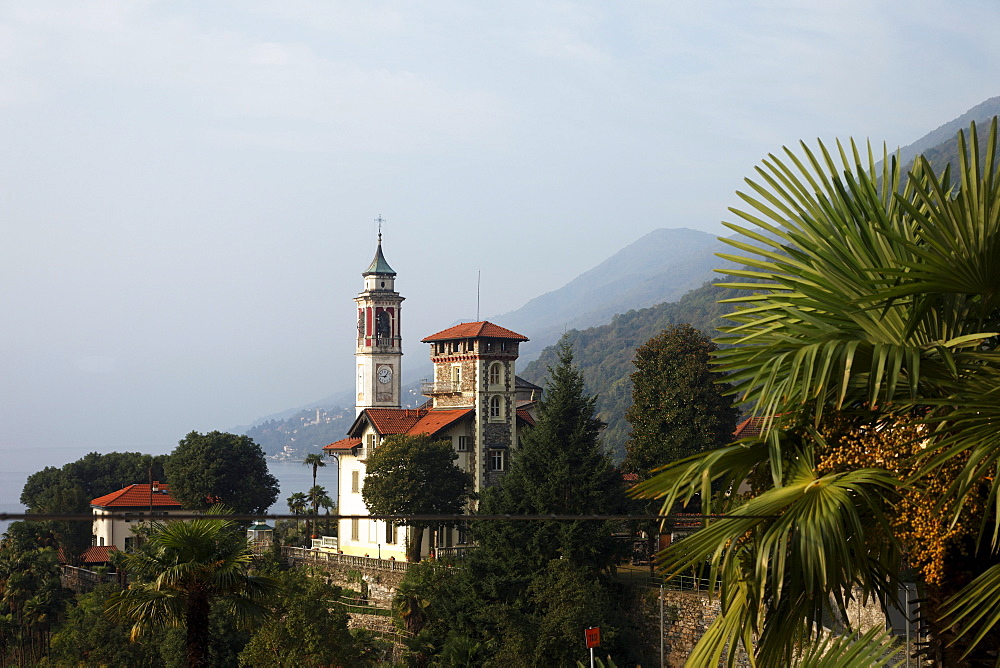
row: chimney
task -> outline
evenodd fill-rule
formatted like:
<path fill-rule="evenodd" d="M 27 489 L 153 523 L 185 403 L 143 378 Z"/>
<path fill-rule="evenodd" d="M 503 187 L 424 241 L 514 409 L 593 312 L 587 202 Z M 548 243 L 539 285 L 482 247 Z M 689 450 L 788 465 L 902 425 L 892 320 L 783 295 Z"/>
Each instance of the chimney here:
<path fill-rule="evenodd" d="M 159 488 L 160 482 L 158 481 L 153 481 L 152 483 L 152 487 L 151 489 L 152 493 L 157 493 L 159 492 Z"/>

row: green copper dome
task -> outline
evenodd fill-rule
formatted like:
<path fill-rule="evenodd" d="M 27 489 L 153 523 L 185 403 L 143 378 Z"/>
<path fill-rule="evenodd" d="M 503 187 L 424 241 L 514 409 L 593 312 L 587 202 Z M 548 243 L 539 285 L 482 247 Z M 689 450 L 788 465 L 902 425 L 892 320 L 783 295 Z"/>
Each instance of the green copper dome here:
<path fill-rule="evenodd" d="M 381 244 L 381 234 L 379 241 L 375 257 L 366 271 L 361 275 L 366 276 L 373 274 L 382 274 L 395 276 L 396 272 L 389 266 L 383 255 Z"/>

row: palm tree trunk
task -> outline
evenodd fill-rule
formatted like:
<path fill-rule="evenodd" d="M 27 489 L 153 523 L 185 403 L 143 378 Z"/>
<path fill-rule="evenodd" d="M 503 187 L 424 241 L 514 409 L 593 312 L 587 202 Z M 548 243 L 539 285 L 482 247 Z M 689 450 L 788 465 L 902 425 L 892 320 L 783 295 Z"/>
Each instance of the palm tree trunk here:
<path fill-rule="evenodd" d="M 187 603 L 186 618 L 186 650 L 187 668 L 206 668 L 210 665 L 208 653 L 210 637 L 209 622 L 210 604 L 206 593 L 200 592 L 193 592 Z"/>
<path fill-rule="evenodd" d="M 969 648 L 971 633 L 959 638 L 956 628 L 945 629 L 938 619 L 948 600 L 981 573 L 998 561 L 987 549 L 980 549 L 977 553 L 970 537 L 965 552 L 953 549 L 946 558 L 945 566 L 948 578 L 939 586 L 924 585 L 925 600 L 922 604 L 924 612 L 921 616 L 926 620 L 932 643 L 930 657 L 936 666 L 944 667 L 959 666 L 974 668 L 991 668 L 996 666 L 1000 652 L 1000 628 L 992 628 L 968 655 L 962 656 Z"/>

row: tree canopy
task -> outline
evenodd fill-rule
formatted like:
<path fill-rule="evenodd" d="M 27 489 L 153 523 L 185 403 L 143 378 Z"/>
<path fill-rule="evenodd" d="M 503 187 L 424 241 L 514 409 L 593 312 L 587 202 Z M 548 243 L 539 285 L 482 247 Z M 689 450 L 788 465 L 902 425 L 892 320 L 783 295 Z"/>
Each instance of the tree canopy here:
<path fill-rule="evenodd" d="M 363 664 L 360 649 L 348 628 L 348 616 L 340 602 L 341 588 L 326 583 L 322 578 L 312 576 L 302 569 L 292 569 L 278 575 L 280 587 L 272 605 L 272 622 L 260 628 L 252 637 L 240 655 L 241 665 L 283 668 L 334 666 L 357 666 Z"/>
<path fill-rule="evenodd" d="M 455 515 L 463 513 L 472 493 L 472 477 L 453 463 L 458 457 L 449 441 L 434 440 L 428 435 L 400 435 L 387 437 L 368 457 L 362 495 L 369 512 L 376 515 Z M 408 521 L 399 523 L 414 527 L 415 540 L 411 540 L 407 547 L 408 561 L 419 562 L 423 530 L 428 524 L 424 522 Z"/>
<path fill-rule="evenodd" d="M 171 484 L 171 495 L 187 508 L 204 509 L 220 501 L 238 514 L 262 514 L 276 501 L 279 491 L 278 480 L 269 472 L 263 451 L 250 437 L 213 431 L 205 434 L 190 432 L 172 452 L 166 462 L 166 472 Z"/>
<path fill-rule="evenodd" d="M 637 474 L 644 480 L 653 468 L 704 451 L 721 447 L 731 440 L 738 413 L 726 392 L 728 386 L 719 384 L 721 376 L 710 368 L 711 355 L 718 348 L 705 334 L 687 324 L 670 326 L 637 349 L 634 362 L 636 370 L 632 375 L 632 403 L 626 415 L 631 427 L 623 469 Z"/>
<path fill-rule="evenodd" d="M 754 487 L 750 497 L 721 496 L 717 505 L 703 501 L 703 511 L 729 513 L 660 555 L 663 568 L 672 576 L 708 561 L 724 592 L 721 615 L 699 642 L 690 660 L 709 665 L 742 643 L 764 665 L 787 665 L 803 642 L 814 638 L 832 602 L 839 608 L 857 585 L 862 595 L 892 606 L 906 561 L 916 566 L 936 658 L 941 665 L 993 665 L 999 645 L 1000 601 L 993 593 L 1000 582 L 1000 519 L 997 515 L 1000 403 L 1000 261 L 1000 182 L 994 121 L 984 153 L 969 149 L 961 132 L 958 170 L 936 175 L 927 160 L 918 159 L 906 182 L 895 157 L 883 153 L 881 164 L 855 144 L 786 151 L 787 160 L 770 155 L 742 197 L 748 209 L 733 211 L 753 227 L 729 224 L 742 238 L 729 242 L 744 254 L 729 257 L 749 269 L 734 272 L 730 288 L 756 290 L 733 315 L 720 360 L 744 400 L 764 417 L 761 439 L 724 448 L 672 465 L 642 486 L 642 495 L 661 499 L 665 507 L 694 498 L 712 481 L 731 493 L 747 479 Z M 977 129 L 971 126 L 971 145 L 978 146 Z"/>

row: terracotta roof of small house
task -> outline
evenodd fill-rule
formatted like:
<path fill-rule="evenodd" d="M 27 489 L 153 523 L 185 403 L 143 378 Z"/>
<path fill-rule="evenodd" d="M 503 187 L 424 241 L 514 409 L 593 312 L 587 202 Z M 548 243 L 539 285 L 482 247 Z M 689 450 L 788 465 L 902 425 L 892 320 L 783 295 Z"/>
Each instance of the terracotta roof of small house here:
<path fill-rule="evenodd" d="M 528 338 L 513 331 L 486 321 L 464 323 L 447 329 L 422 339 L 422 342 L 427 342 L 468 338 L 491 338 L 508 339 L 520 341 L 528 341 Z"/>
<path fill-rule="evenodd" d="M 169 485 L 154 482 L 152 493 L 150 484 L 133 484 L 119 490 L 94 499 L 89 504 L 94 507 L 131 508 L 139 508 L 152 506 L 157 507 L 165 507 L 182 508 L 181 504 L 169 494 Z"/>
<path fill-rule="evenodd" d="M 361 445 L 362 439 L 349 437 L 337 441 L 326 446 L 324 446 L 323 450 L 334 451 L 341 451 L 350 450 L 353 448 Z"/>
<path fill-rule="evenodd" d="M 533 418 L 528 411 L 524 408 L 516 408 L 516 416 L 520 419 L 524 421 L 529 425 L 534 426 L 535 422 Z"/>
<path fill-rule="evenodd" d="M 754 438 L 760 436 L 764 419 L 763 417 L 751 417 L 738 424 L 733 435 L 733 440 L 741 440 L 747 438 Z"/>
<path fill-rule="evenodd" d="M 110 561 L 110 555 L 111 551 L 117 551 L 117 546 L 92 546 L 87 548 L 81 555 L 81 561 L 88 564 L 107 563 Z"/>

